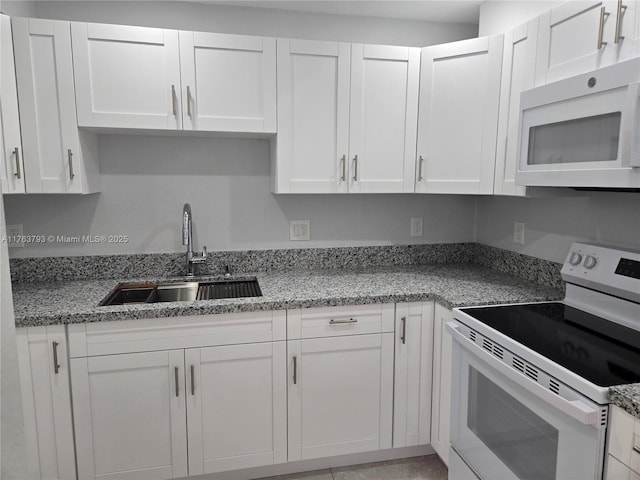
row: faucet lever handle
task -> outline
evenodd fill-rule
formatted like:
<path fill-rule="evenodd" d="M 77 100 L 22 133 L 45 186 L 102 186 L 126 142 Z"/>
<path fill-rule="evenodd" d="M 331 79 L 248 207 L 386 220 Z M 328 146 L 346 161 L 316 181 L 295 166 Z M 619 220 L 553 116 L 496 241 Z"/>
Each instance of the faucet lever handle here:
<path fill-rule="evenodd" d="M 207 257 L 207 250 L 206 246 L 203 246 L 202 257 L 205 258 Z"/>

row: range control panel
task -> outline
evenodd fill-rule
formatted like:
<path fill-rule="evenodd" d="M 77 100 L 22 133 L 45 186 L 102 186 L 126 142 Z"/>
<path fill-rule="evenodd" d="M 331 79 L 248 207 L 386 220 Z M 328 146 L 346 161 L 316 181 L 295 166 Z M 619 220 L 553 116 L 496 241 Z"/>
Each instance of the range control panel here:
<path fill-rule="evenodd" d="M 640 302 L 640 252 L 626 251 L 599 246 L 580 243 L 574 243 L 571 248 L 564 263 L 561 271 L 563 279 L 567 282 L 622 297 L 635 302 Z"/>

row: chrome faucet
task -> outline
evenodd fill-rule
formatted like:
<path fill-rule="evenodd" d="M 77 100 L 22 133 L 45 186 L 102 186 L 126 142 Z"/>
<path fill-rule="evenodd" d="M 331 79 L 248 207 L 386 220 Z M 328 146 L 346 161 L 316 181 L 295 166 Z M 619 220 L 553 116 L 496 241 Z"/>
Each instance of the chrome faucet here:
<path fill-rule="evenodd" d="M 206 246 L 203 246 L 203 252 L 193 252 L 192 225 L 192 216 L 190 204 L 186 203 L 183 208 L 182 223 L 182 244 L 187 247 L 186 257 L 187 275 L 190 276 L 195 276 L 195 265 L 204 263 L 206 262 L 207 254 Z"/>

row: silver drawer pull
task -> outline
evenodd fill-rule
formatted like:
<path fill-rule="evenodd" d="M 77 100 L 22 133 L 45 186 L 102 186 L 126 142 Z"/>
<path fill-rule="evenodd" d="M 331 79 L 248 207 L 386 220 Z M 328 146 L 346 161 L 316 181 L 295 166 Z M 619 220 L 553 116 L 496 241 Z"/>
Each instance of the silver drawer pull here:
<path fill-rule="evenodd" d="M 343 155 L 341 158 L 341 170 L 342 168 L 341 181 L 343 181 L 343 183 L 346 179 L 346 155 Z"/>
<path fill-rule="evenodd" d="M 422 181 L 424 179 L 423 174 L 423 167 L 424 159 L 422 155 L 420 155 L 419 158 L 419 166 L 418 177 L 418 181 Z"/>
<path fill-rule="evenodd" d="M 338 320 L 331 319 L 329 322 L 329 324 L 333 325 L 342 324 L 355 324 L 359 320 L 351 318 L 350 319 Z"/>
<path fill-rule="evenodd" d="M 402 329 L 401 338 L 402 344 L 405 344 L 406 342 L 406 317 L 402 317 L 401 319 L 402 325 Z"/>
<path fill-rule="evenodd" d="M 626 12 L 627 6 L 622 4 L 622 0 L 619 0 L 617 10 L 616 25 L 615 32 L 614 43 L 617 44 L 626 37 L 621 34 L 622 24 L 622 20 L 623 12 Z"/>
<path fill-rule="evenodd" d="M 174 367 L 174 371 L 175 387 L 175 396 L 178 397 L 179 397 L 179 367 Z"/>
<path fill-rule="evenodd" d="M 294 385 L 297 384 L 297 357 L 295 356 L 293 356 L 293 383 Z"/>
<path fill-rule="evenodd" d="M 73 154 L 71 149 L 68 149 L 68 158 L 69 174 L 70 180 L 73 180 L 75 177 L 73 166 Z"/>
<path fill-rule="evenodd" d="M 188 117 L 192 118 L 191 108 L 191 104 L 192 98 L 191 93 L 190 86 L 188 86 L 186 87 L 187 91 L 187 113 Z"/>
<path fill-rule="evenodd" d="M 608 45 L 606 44 L 608 43 L 603 41 L 604 28 L 605 18 L 609 16 L 610 14 L 606 11 L 605 6 L 601 7 L 600 16 L 598 39 L 597 46 L 598 50 L 602 49 L 603 46 Z"/>
<path fill-rule="evenodd" d="M 355 182 L 358 181 L 358 155 L 355 155 L 353 159 L 354 169 L 353 181 Z"/>
<path fill-rule="evenodd" d="M 58 359 L 58 349 L 59 343 L 55 341 L 52 342 L 53 350 L 54 370 L 55 375 L 56 374 L 60 373 L 59 372 L 60 365 Z"/>
<path fill-rule="evenodd" d="M 15 146 L 14 153 L 15 157 L 16 171 L 14 174 L 19 180 L 21 177 L 20 161 L 20 157 L 19 148 Z"/>
<path fill-rule="evenodd" d="M 191 384 L 191 392 L 192 396 L 195 395 L 195 369 L 194 365 L 192 365 L 190 366 Z"/>
<path fill-rule="evenodd" d="M 171 85 L 172 91 L 172 112 L 174 116 L 177 116 L 177 99 L 175 85 Z"/>

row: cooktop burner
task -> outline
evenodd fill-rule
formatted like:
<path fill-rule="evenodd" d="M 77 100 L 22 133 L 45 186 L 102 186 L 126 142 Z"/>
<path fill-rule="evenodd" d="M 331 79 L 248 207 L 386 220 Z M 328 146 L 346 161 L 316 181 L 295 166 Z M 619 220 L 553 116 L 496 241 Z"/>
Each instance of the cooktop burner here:
<path fill-rule="evenodd" d="M 501 333 L 591 382 L 602 387 L 640 382 L 640 332 L 564 304 L 560 302 L 549 302 L 536 304 L 493 306 L 477 308 L 461 308 L 460 310 Z"/>

